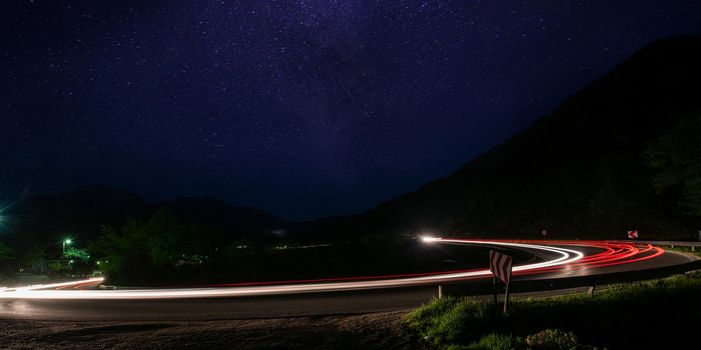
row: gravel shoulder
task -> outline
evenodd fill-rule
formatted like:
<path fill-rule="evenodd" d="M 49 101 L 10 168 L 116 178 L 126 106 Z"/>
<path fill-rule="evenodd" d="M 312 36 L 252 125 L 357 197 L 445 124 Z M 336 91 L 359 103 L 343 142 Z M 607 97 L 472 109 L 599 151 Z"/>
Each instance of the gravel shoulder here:
<path fill-rule="evenodd" d="M 408 331 L 402 322 L 406 311 L 351 315 L 242 320 L 155 322 L 82 322 L 17 320 L 0 318 L 0 349 L 34 349 L 41 348 L 66 349 L 235 349 L 423 349 L 418 339 Z"/>

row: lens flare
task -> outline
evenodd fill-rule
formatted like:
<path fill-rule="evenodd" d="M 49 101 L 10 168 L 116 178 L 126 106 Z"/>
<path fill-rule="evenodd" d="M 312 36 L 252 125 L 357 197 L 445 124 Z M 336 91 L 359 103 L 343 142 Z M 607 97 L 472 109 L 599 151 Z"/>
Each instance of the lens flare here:
<path fill-rule="evenodd" d="M 423 242 L 428 242 L 426 243 L 440 241 L 441 239 L 442 238 L 430 236 L 426 235 L 420 237 Z"/>

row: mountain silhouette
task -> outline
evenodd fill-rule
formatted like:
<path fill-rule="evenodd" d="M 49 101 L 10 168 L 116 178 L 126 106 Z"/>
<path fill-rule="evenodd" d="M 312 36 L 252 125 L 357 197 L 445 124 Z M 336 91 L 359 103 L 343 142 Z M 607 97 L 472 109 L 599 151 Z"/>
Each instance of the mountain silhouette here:
<path fill-rule="evenodd" d="M 609 237 L 624 238 L 626 229 L 640 229 L 642 237 L 660 236 L 695 237 L 695 230 L 701 228 L 698 219 L 687 217 L 676 212 L 674 198 L 655 193 L 651 180 L 651 169 L 646 166 L 642 155 L 647 146 L 656 140 L 663 131 L 675 125 L 680 117 L 701 111 L 701 36 L 685 36 L 661 40 L 644 47 L 605 76 L 595 81 L 557 107 L 551 114 L 541 117 L 533 124 L 507 141 L 469 162 L 449 176 L 430 182 L 413 192 L 402 195 L 359 215 L 324 219 L 300 225 L 299 230 L 317 237 L 329 235 L 366 235 L 436 233 L 452 232 L 477 236 L 508 236 L 537 237 L 544 228 L 554 237 Z"/>
<path fill-rule="evenodd" d="M 107 186 L 86 186 L 69 193 L 32 197 L 20 202 L 14 211 L 19 223 L 18 229 L 25 235 L 31 236 L 45 242 L 58 242 L 65 237 L 71 237 L 75 240 L 87 242 L 93 241 L 102 231 L 102 226 L 121 227 L 128 219 L 147 220 L 162 206 L 172 210 L 184 224 L 202 226 L 220 235 L 228 235 L 233 239 L 244 237 L 253 240 L 282 226 L 286 223 L 272 214 L 253 208 L 232 206 L 218 199 L 207 197 L 185 197 L 158 203 L 151 203 L 128 191 Z"/>

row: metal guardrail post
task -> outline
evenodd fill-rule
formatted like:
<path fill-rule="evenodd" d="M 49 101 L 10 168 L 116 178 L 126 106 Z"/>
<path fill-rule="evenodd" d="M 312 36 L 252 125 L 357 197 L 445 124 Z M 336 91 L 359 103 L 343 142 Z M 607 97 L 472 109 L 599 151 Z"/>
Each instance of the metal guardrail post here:
<path fill-rule="evenodd" d="M 625 242 L 643 244 L 650 244 L 660 246 L 668 246 L 672 248 L 677 246 L 682 247 L 688 247 L 694 249 L 701 246 L 701 242 L 695 241 L 655 241 L 633 240 L 608 240 L 614 242 Z"/>
<path fill-rule="evenodd" d="M 504 300 L 503 314 L 506 314 L 509 300 L 509 289 L 510 283 L 507 283 L 506 286 Z"/>

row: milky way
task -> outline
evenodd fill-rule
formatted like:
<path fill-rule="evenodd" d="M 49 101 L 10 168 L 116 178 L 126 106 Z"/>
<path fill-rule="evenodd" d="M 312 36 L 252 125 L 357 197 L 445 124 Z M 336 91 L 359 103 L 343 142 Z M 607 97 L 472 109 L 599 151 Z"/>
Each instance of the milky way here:
<path fill-rule="evenodd" d="M 701 33 L 701 6 L 698 1 L 676 1 L 664 6 L 657 1 L 545 1 L 539 2 L 475 1 L 131 1 L 16 1 L 2 1 L 0 42 L 3 83 L 0 95 L 0 180 L 8 186 L 29 188 L 32 194 L 70 190 L 79 185 L 101 183 L 128 189 L 155 201 L 182 195 L 214 195 L 236 205 L 256 206 L 290 219 L 307 219 L 326 215 L 358 212 L 448 173 L 526 126 L 650 41 L 671 35 Z"/>

